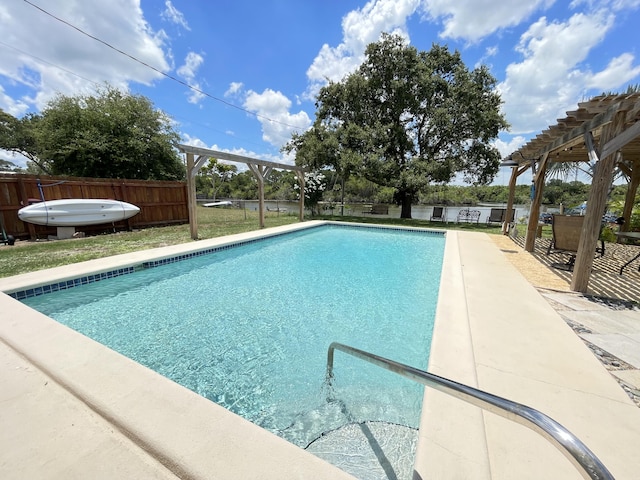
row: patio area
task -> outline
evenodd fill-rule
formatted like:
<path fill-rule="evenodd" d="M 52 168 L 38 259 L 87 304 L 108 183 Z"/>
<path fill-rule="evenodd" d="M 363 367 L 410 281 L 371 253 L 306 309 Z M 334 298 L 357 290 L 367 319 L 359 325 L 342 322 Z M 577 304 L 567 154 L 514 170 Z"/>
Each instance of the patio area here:
<path fill-rule="evenodd" d="M 620 276 L 620 267 L 640 252 L 640 246 L 611 243 L 605 243 L 605 256 L 595 254 L 591 271 L 587 295 L 604 299 L 610 299 L 625 302 L 634 302 L 640 309 L 640 258 L 635 260 L 625 268 L 623 274 Z M 569 258 L 569 254 L 555 253 L 547 255 L 547 250 L 551 240 L 546 238 L 536 238 L 534 250 L 529 254 L 550 274 L 557 278 L 545 277 L 545 282 L 552 282 L 552 285 L 536 282 L 534 278 L 529 280 L 538 287 L 551 288 L 568 291 L 573 272 L 555 268 L 552 264 L 565 263 Z M 525 249 L 525 238 L 522 233 L 518 237 L 505 237 L 515 246 Z M 504 253 L 512 255 L 519 252 L 509 252 L 502 243 Z M 526 276 L 530 276 L 531 272 L 527 274 L 526 269 L 522 273 Z"/>
<path fill-rule="evenodd" d="M 640 407 L 640 287 L 640 259 L 636 259 L 625 269 L 623 275 L 619 274 L 620 267 L 640 252 L 640 246 L 607 243 L 604 256 L 595 258 L 588 293 L 570 291 L 571 272 L 553 267 L 554 263 L 564 262 L 568 254 L 546 254 L 550 239 L 536 239 L 534 252 L 529 253 L 524 248 L 525 238 L 494 235 L 492 240 L 511 262 L 573 330 L 614 378 L 631 399 Z"/>

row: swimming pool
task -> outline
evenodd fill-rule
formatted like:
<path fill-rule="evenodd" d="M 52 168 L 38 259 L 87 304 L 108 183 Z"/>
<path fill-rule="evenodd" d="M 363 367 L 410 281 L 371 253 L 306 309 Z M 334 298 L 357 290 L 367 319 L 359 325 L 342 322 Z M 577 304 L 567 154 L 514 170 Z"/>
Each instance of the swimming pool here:
<path fill-rule="evenodd" d="M 328 402 L 324 380 L 326 350 L 330 342 L 339 341 L 426 369 L 444 246 L 444 235 L 437 233 L 338 226 L 326 226 L 266 239 L 114 278 L 23 300 L 26 304 L 149 367 L 296 444 L 303 447 L 327 431 L 351 421 L 378 420 L 417 427 L 423 388 L 346 356 L 336 359 L 335 397 L 341 402 Z"/>

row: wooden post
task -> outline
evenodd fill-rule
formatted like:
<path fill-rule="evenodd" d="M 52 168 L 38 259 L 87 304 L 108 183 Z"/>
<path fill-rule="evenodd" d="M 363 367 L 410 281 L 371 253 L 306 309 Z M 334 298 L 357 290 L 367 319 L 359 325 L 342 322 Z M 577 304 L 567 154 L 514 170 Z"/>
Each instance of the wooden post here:
<path fill-rule="evenodd" d="M 259 224 L 260 228 L 265 228 L 264 186 L 264 181 L 270 174 L 272 170 L 272 167 L 265 167 L 261 165 L 248 163 L 249 167 L 256 177 L 258 182 L 259 210 Z"/>
<path fill-rule="evenodd" d="M 539 220 L 540 205 L 542 200 L 547 164 L 549 155 L 547 152 L 542 158 L 537 172 L 534 177 L 534 195 L 531 206 L 525 242 L 525 250 L 529 252 L 533 252 L 535 247 L 535 242 Z"/>
<path fill-rule="evenodd" d="M 188 208 L 188 212 L 191 238 L 194 240 L 198 240 L 198 230 L 197 217 L 196 200 L 195 177 L 195 172 L 194 174 L 195 167 L 194 154 L 190 153 L 186 153 L 187 174 L 186 178 L 188 194 L 187 198 Z"/>
<path fill-rule="evenodd" d="M 587 207 L 572 277 L 570 289 L 574 291 L 587 292 L 589 279 L 592 266 L 608 192 L 611 185 L 618 152 L 614 151 L 606 157 L 597 161 L 587 203 Z M 623 131 L 626 117 L 626 111 L 620 111 L 615 114 L 612 122 L 604 126 L 599 145 L 604 145 Z M 585 132 L 585 141 L 590 157 L 597 156 L 593 143 L 591 132 Z"/>
<path fill-rule="evenodd" d="M 304 215 L 304 177 L 302 176 L 305 169 L 301 167 L 273 162 L 268 162 L 234 154 L 206 149 L 187 145 L 179 144 L 178 148 L 183 153 L 192 155 L 191 164 L 189 168 L 189 160 L 187 160 L 188 168 L 188 177 L 190 172 L 192 180 L 206 158 L 214 158 L 234 162 L 239 162 L 247 164 L 258 180 L 259 188 L 261 192 L 259 200 L 260 208 L 260 226 L 264 228 L 264 181 L 268 176 L 273 168 L 278 168 L 295 171 L 298 176 L 299 183 L 302 187 L 300 205 L 300 221 L 303 221 Z M 192 189 L 194 190 L 189 189 L 189 195 L 193 198 L 195 214 L 195 182 Z M 193 166 L 193 155 L 199 155 L 198 161 Z M 192 181 L 188 178 L 188 182 Z"/>
<path fill-rule="evenodd" d="M 505 220 L 502 225 L 502 234 L 507 236 L 509 229 L 509 223 L 508 221 L 510 213 L 513 208 L 514 199 L 515 195 L 515 188 L 518 175 L 518 168 L 514 167 L 512 170 L 510 179 L 509 184 L 509 191 L 507 205 L 506 215 Z M 515 217 L 513 220 L 515 221 Z"/>
<path fill-rule="evenodd" d="M 637 191 L 640 184 L 640 160 L 635 160 L 632 165 L 631 170 L 629 173 L 630 180 L 628 185 L 623 212 L 623 216 L 625 220 L 624 224 L 620 226 L 620 232 L 628 232 L 630 228 L 630 221 Z"/>

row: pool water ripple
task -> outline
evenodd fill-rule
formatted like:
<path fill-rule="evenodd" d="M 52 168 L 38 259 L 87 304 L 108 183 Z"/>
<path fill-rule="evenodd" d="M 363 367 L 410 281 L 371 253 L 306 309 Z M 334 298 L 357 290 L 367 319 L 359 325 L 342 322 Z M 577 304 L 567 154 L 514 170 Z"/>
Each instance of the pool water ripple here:
<path fill-rule="evenodd" d="M 24 300 L 27 304 L 261 426 L 303 447 L 320 435 L 352 421 L 382 421 L 417 427 L 422 399 L 422 387 L 383 370 L 337 353 L 333 392 L 349 410 L 327 401 L 325 377 L 327 347 L 335 340 L 423 369 L 427 365 L 444 248 L 444 237 L 413 232 L 347 227 L 323 227 L 281 236 L 106 280 Z"/>

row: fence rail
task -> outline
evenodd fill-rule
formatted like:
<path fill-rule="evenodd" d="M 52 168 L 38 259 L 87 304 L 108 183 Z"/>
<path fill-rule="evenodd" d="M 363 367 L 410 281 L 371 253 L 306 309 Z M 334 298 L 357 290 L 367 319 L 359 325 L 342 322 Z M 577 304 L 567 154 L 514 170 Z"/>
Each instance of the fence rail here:
<path fill-rule="evenodd" d="M 19 209 L 35 201 L 63 199 L 85 199 L 92 198 L 121 200 L 140 207 L 140 213 L 127 220 L 112 224 L 82 227 L 82 231 L 97 232 L 103 230 L 141 228 L 160 225 L 188 223 L 187 191 L 185 182 L 171 181 L 154 181 L 119 179 L 108 179 L 44 176 L 20 174 L 0 174 L 0 211 L 5 231 L 17 238 L 39 238 L 56 233 L 56 228 L 41 226 L 23 222 L 19 219 L 17 213 Z"/>

